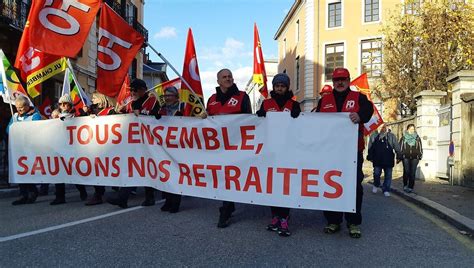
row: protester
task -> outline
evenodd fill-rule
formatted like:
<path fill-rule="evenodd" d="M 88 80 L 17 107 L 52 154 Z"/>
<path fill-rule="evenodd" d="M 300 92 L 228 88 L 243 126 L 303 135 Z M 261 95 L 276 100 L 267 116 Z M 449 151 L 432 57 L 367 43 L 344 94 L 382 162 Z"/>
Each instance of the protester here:
<path fill-rule="evenodd" d="M 217 82 L 219 86 L 216 88 L 216 92 L 209 99 L 207 103 L 207 113 L 211 116 L 215 115 L 234 114 L 240 114 L 244 113 L 251 114 L 251 105 L 249 96 L 244 92 L 239 90 L 235 84 L 231 71 L 228 69 L 221 69 L 217 74 Z M 219 208 L 220 214 L 217 228 L 226 228 L 230 223 L 229 221 L 233 212 L 235 211 L 235 202 L 223 201 L 223 205 Z"/>
<path fill-rule="evenodd" d="M 159 115 L 164 116 L 183 116 L 184 104 L 179 102 L 179 93 L 177 87 L 171 86 L 164 89 L 164 98 L 165 104 L 161 107 L 159 111 Z M 178 213 L 181 201 L 181 195 L 166 192 L 162 191 L 164 200 L 165 198 L 165 202 L 161 209 L 163 211 L 167 211 L 171 213 Z"/>
<path fill-rule="evenodd" d="M 273 89 L 270 93 L 271 98 L 263 101 L 257 113 L 259 117 L 266 116 L 266 112 L 290 112 L 290 115 L 294 118 L 298 117 L 301 112 L 301 109 L 299 103 L 293 100 L 293 92 L 289 89 L 290 85 L 290 79 L 286 73 L 280 73 L 275 75 L 272 81 Z M 291 235 L 288 224 L 290 208 L 272 206 L 271 209 L 272 218 L 271 223 L 267 226 L 267 230 L 272 231 L 276 231 L 281 236 L 289 236 Z"/>
<path fill-rule="evenodd" d="M 91 98 L 92 104 L 88 110 L 91 112 L 91 115 L 100 116 L 110 115 L 115 114 L 114 106 L 111 100 L 106 96 L 97 92 L 93 92 Z M 92 197 L 84 204 L 87 206 L 97 205 L 103 203 L 103 197 L 105 193 L 105 186 L 94 186 L 94 193 Z"/>
<path fill-rule="evenodd" d="M 405 132 L 400 140 L 401 151 L 402 155 L 403 171 L 403 179 L 404 191 L 408 193 L 413 192 L 415 181 L 416 170 L 419 162 L 422 158 L 423 151 L 422 147 L 422 143 L 420 138 L 416 132 L 414 123 L 407 126 L 407 131 Z"/>
<path fill-rule="evenodd" d="M 374 183 L 372 192 L 376 194 L 380 185 L 381 174 L 383 169 L 384 175 L 384 182 L 382 188 L 383 193 L 386 197 L 390 196 L 391 185 L 393 168 L 395 164 L 394 159 L 395 155 L 394 150 L 397 156 L 397 164 L 401 159 L 400 147 L 394 134 L 388 131 L 386 125 L 382 124 L 379 128 L 380 131 L 375 135 L 371 135 L 368 146 L 368 154 L 367 159 L 373 163 L 374 173 Z"/>
<path fill-rule="evenodd" d="M 344 68 L 336 68 L 333 72 L 332 77 L 333 85 L 333 89 L 332 93 L 324 95 L 319 101 L 316 110 L 318 112 L 349 112 L 349 117 L 352 122 L 359 125 L 358 136 L 357 174 L 356 193 L 356 213 L 346 213 L 331 211 L 324 211 L 324 215 L 328 223 L 323 232 L 330 234 L 338 232 L 343 219 L 344 214 L 349 230 L 350 237 L 355 238 L 360 238 L 361 234 L 360 225 L 362 221 L 361 209 L 363 194 L 362 182 L 364 175 L 362 170 L 364 143 L 363 124 L 369 121 L 373 113 L 373 106 L 366 96 L 356 91 L 351 91 L 349 87 L 350 85 L 350 74 L 348 70 Z"/>
<path fill-rule="evenodd" d="M 137 116 L 142 115 L 150 115 L 159 118 L 158 112 L 160 108 L 159 104 L 156 98 L 153 94 L 148 94 L 145 81 L 138 79 L 134 79 L 130 85 L 130 92 L 132 101 L 123 106 L 119 106 L 118 110 L 127 113 L 133 113 Z M 116 205 L 122 208 L 128 208 L 128 200 L 130 195 L 134 188 L 132 187 L 121 187 L 117 196 L 107 198 L 107 202 L 113 205 Z M 155 189 L 150 187 L 145 187 L 145 199 L 141 205 L 144 206 L 151 206 L 155 205 L 155 194 L 154 196 Z"/>
<path fill-rule="evenodd" d="M 72 100 L 69 94 L 64 94 L 59 100 L 59 105 L 60 113 L 59 118 L 62 120 L 73 118 L 75 117 L 76 113 L 75 109 L 74 109 Z M 65 184 L 61 183 L 62 184 L 55 184 L 55 199 L 49 205 L 57 205 L 66 203 L 65 198 Z M 76 187 L 80 193 L 80 199 L 84 202 L 87 198 L 87 192 L 85 186 L 76 184 Z"/>
<path fill-rule="evenodd" d="M 34 121 L 41 120 L 41 114 L 34 108 L 30 106 L 30 102 L 28 98 L 20 95 L 16 98 L 15 103 L 16 109 L 17 111 L 10 120 L 9 124 L 7 125 L 6 132 L 8 136 L 10 128 L 13 123 L 30 121 Z M 38 196 L 38 190 L 35 184 L 19 184 L 20 195 L 21 195 L 20 199 L 13 201 L 11 205 L 16 205 L 31 204 L 35 202 Z"/>

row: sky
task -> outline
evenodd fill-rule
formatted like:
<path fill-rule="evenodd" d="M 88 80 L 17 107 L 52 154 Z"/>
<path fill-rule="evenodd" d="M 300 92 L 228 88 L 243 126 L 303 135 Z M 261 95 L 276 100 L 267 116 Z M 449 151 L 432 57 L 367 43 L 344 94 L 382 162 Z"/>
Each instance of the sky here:
<path fill-rule="evenodd" d="M 235 82 L 240 90 L 244 90 L 247 83 L 252 76 L 253 68 L 253 25 L 257 22 L 263 52 L 263 56 L 265 60 L 278 58 L 278 51 L 277 42 L 274 38 L 275 34 L 284 18 L 295 0 L 145 0 L 144 26 L 149 30 L 149 43 L 159 52 L 181 73 L 183 68 L 184 55 L 188 28 L 192 28 L 204 97 L 209 98 L 215 92 L 217 71 L 223 68 L 229 68 L 233 73 Z M 158 62 L 163 62 L 151 49 L 147 49 L 151 60 Z M 170 79 L 177 77 L 168 66 L 167 73 Z"/>

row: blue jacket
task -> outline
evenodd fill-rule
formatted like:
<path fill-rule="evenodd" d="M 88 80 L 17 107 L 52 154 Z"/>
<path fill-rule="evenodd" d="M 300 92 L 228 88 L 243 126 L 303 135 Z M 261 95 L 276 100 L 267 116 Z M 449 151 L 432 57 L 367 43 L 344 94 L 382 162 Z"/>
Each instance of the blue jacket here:
<path fill-rule="evenodd" d="M 9 129 L 13 122 L 17 122 L 32 121 L 41 120 L 42 118 L 39 112 L 35 107 L 28 112 L 21 116 L 17 113 L 14 114 L 9 123 L 6 129 L 7 136 L 9 133 Z"/>

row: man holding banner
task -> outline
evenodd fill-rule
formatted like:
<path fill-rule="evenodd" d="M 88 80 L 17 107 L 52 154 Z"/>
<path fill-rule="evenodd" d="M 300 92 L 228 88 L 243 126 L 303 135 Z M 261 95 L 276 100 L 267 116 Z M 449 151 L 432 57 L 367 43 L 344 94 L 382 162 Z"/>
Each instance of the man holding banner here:
<path fill-rule="evenodd" d="M 210 97 L 207 103 L 207 113 L 211 116 L 215 115 L 234 114 L 252 114 L 251 105 L 249 96 L 244 91 L 240 91 L 234 83 L 234 80 L 231 71 L 228 69 L 221 69 L 217 74 L 217 82 L 220 87 L 216 87 L 216 93 Z M 235 202 L 223 201 L 223 206 L 219 208 L 220 214 L 217 228 L 224 228 L 228 226 L 231 215 L 235 210 Z"/>
<path fill-rule="evenodd" d="M 122 109 L 125 108 L 125 113 L 134 113 L 136 116 L 141 115 L 149 115 L 157 117 L 159 116 L 158 113 L 160 106 L 156 98 L 153 94 L 148 94 L 146 82 L 140 79 L 134 79 L 130 85 L 130 90 L 132 101 L 128 103 L 125 107 L 121 107 Z M 122 208 L 128 208 L 128 199 L 133 187 L 124 187 L 119 190 L 118 197 L 112 197 L 107 199 L 107 202 L 113 205 L 116 205 Z M 145 187 L 145 199 L 143 203 L 142 201 L 142 206 L 151 206 L 155 205 L 155 197 L 154 195 L 155 189 L 150 187 Z"/>
<path fill-rule="evenodd" d="M 333 72 L 332 76 L 333 86 L 333 92 L 324 95 L 319 101 L 315 112 L 348 112 L 350 120 L 355 124 L 359 124 L 358 145 L 357 168 L 356 201 L 356 213 L 345 213 L 345 218 L 349 229 L 349 233 L 352 238 L 361 238 L 360 225 L 362 221 L 361 210 L 363 191 L 362 182 L 364 175 L 362 171 L 363 157 L 363 151 L 365 146 L 364 135 L 364 128 L 363 124 L 369 121 L 373 113 L 373 105 L 364 94 L 350 90 L 350 74 L 348 70 L 344 68 L 336 68 Z M 338 232 L 343 219 L 343 212 L 324 211 L 324 216 L 329 224 L 324 228 L 324 232 L 330 234 Z"/>

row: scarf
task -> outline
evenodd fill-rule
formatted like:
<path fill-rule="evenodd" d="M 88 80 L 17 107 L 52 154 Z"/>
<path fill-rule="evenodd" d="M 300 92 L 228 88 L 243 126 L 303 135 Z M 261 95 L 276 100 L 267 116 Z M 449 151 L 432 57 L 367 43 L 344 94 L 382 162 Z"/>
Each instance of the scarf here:
<path fill-rule="evenodd" d="M 166 115 L 171 116 L 173 116 L 179 108 L 179 102 L 174 103 L 176 104 L 170 105 L 165 105 L 164 108 L 166 112 Z"/>
<path fill-rule="evenodd" d="M 403 137 L 405 142 L 410 146 L 415 146 L 416 144 L 416 140 L 418 136 L 417 133 L 410 134 L 407 132 L 405 132 Z"/>

